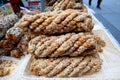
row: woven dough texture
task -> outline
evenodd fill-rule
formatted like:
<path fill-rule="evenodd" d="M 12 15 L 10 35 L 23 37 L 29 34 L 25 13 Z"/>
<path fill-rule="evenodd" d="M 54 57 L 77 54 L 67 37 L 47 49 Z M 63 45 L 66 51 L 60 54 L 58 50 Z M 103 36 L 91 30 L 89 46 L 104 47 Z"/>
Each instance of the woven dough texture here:
<path fill-rule="evenodd" d="M 25 16 L 21 19 L 19 27 L 20 27 L 25 30 L 31 30 L 32 33 L 44 34 L 49 35 L 54 34 L 58 34 L 70 32 L 85 32 L 90 31 L 92 30 L 94 25 L 93 25 L 92 21 L 92 17 L 87 13 L 76 11 L 78 10 L 74 10 L 68 9 L 70 10 L 60 11 L 47 12 L 39 14 L 38 14 L 31 16 L 33 15 L 29 15 Z"/>
<path fill-rule="evenodd" d="M 31 61 L 29 69 L 32 73 L 33 74 L 38 76 L 53 77 L 76 77 L 84 75 L 92 74 L 96 72 L 100 71 L 102 63 L 102 61 L 99 57 L 98 54 L 94 54 L 90 56 L 80 57 L 71 57 L 73 58 L 67 57 L 51 58 L 43 58 L 37 59 L 35 58 Z"/>
<path fill-rule="evenodd" d="M 13 14 L 11 14 L 6 16 L 5 16 L 1 18 L 0 19 L 0 38 L 2 38 L 5 34 L 8 29 L 12 27 L 13 27 L 13 25 L 17 22 L 18 18 L 17 15 Z"/>
<path fill-rule="evenodd" d="M 101 45 L 100 47 L 99 44 L 104 43 L 101 39 L 95 36 L 91 33 L 77 33 L 79 34 L 72 33 L 68 33 L 68 34 L 57 36 L 43 36 L 45 35 L 39 36 L 31 40 L 28 45 L 28 52 L 34 54 L 38 57 L 54 57 L 63 56 L 67 55 L 72 56 L 84 55 L 96 53 L 98 49 L 98 45 L 100 49 Z"/>
<path fill-rule="evenodd" d="M 53 6 L 53 9 L 56 10 L 61 10 L 72 9 L 76 9 L 82 12 L 87 12 L 87 8 L 84 6 L 83 2 L 79 0 L 80 1 L 76 0 L 61 0 L 60 2 L 56 2 Z"/>

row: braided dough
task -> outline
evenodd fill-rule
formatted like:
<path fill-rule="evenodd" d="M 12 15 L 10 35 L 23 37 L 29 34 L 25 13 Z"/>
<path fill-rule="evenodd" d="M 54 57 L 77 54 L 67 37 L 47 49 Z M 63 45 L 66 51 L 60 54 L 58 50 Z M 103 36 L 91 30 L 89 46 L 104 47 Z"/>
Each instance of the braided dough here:
<path fill-rule="evenodd" d="M 1 40 L 0 43 L 0 47 L 4 48 L 6 51 L 12 50 L 14 47 L 14 42 L 13 41 L 4 39 L 5 40 Z"/>
<path fill-rule="evenodd" d="M 76 11 L 78 10 L 74 10 L 68 9 L 70 10 L 60 11 L 47 12 L 45 13 L 37 14 L 33 16 L 31 15 L 23 17 L 20 23 L 20 27 L 24 29 L 25 30 L 31 30 L 31 32 L 42 34 L 50 35 L 51 34 L 58 34 L 70 32 L 72 31 L 73 32 L 83 32 L 90 31 L 92 30 L 94 25 L 93 25 L 92 21 L 92 17 L 87 13 Z"/>
<path fill-rule="evenodd" d="M 19 42 L 23 34 L 21 28 L 17 27 L 13 27 L 11 28 L 7 31 L 6 36 L 5 38 L 9 40 L 11 40 L 15 42 Z"/>
<path fill-rule="evenodd" d="M 80 11 L 81 12 L 87 12 L 87 9 L 82 2 L 83 1 L 78 0 L 80 1 L 76 0 L 61 0 L 60 2 L 56 2 L 53 6 L 53 9 L 56 10 L 61 10 L 72 9 L 76 9 Z"/>
<path fill-rule="evenodd" d="M 59 10 L 60 10 L 73 9 L 74 4 L 75 6 L 76 1 L 74 0 L 62 0 L 58 3 L 57 1 L 53 6 L 53 7 L 56 11 L 56 9 Z"/>
<path fill-rule="evenodd" d="M 9 14 L 11 15 L 8 15 L 2 18 L 0 18 L 0 38 L 2 38 L 5 34 L 8 29 L 12 27 L 13 27 L 13 26 L 18 20 L 18 19 L 17 15 L 13 14 Z"/>
<path fill-rule="evenodd" d="M 28 45 L 28 52 L 34 54 L 38 57 L 54 57 L 63 56 L 67 55 L 72 56 L 84 55 L 96 53 L 97 49 L 96 51 L 97 47 L 95 46 L 97 46 L 97 42 L 95 36 L 91 34 L 93 33 L 80 33 L 76 34 L 74 33 L 70 33 L 68 34 L 67 34 L 59 36 L 49 36 L 51 37 L 46 36 L 42 35 L 44 36 L 39 36 L 31 40 Z"/>
<path fill-rule="evenodd" d="M 34 58 L 31 62 L 29 66 L 30 66 L 29 68 L 32 73 L 33 74 L 38 76 L 53 77 L 76 77 L 88 74 L 92 74 L 96 72 L 100 71 L 102 63 L 102 61 L 99 57 L 98 54 L 93 54 L 93 55 L 82 57 L 67 57 L 51 58 L 42 58 L 38 59 Z"/>

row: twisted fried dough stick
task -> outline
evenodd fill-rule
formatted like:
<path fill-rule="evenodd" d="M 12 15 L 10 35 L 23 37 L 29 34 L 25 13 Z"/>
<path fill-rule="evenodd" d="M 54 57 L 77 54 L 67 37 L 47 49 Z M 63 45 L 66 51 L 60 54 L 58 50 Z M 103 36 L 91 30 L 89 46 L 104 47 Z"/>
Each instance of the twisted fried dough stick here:
<path fill-rule="evenodd" d="M 88 74 L 92 74 L 96 72 L 100 71 L 101 67 L 102 61 L 99 57 L 98 54 L 94 54 L 90 56 L 80 57 L 67 57 L 51 58 L 47 58 L 49 59 L 44 58 L 36 59 L 34 58 L 30 64 L 30 68 L 29 68 L 31 72 L 35 75 L 39 76 L 54 77 L 77 77 Z"/>
<path fill-rule="evenodd" d="M 20 23 L 20 27 L 24 29 L 31 30 L 31 32 L 42 34 L 50 35 L 53 34 L 58 34 L 70 32 L 72 31 L 73 32 L 84 32 L 91 31 L 93 29 L 93 25 L 91 16 L 88 14 L 83 12 L 83 13 L 80 12 L 76 10 L 67 10 L 63 11 L 57 11 L 49 12 L 50 15 L 49 16 L 47 12 L 45 13 L 38 14 L 33 16 L 32 15 L 25 17 L 23 17 Z"/>
<path fill-rule="evenodd" d="M 90 51 L 92 53 L 90 54 L 96 53 L 97 45 L 97 41 L 95 40 L 95 36 L 90 33 L 80 33 L 76 34 L 74 33 L 70 33 L 68 34 L 67 34 L 59 36 L 49 36 L 51 37 L 45 36 L 39 36 L 31 40 L 28 45 L 28 52 L 34 54 L 38 57 L 55 57 L 68 55 L 71 56 L 75 56 L 82 55 L 82 54 L 86 55 L 90 52 L 86 53 L 86 51 Z"/>

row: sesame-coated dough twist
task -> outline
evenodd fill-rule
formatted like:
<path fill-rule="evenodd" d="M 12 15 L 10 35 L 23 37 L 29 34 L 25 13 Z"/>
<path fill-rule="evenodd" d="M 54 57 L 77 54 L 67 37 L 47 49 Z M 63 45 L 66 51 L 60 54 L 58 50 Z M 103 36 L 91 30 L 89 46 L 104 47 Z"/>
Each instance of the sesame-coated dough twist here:
<path fill-rule="evenodd" d="M 34 54 L 38 57 L 54 57 L 63 56 L 67 55 L 72 56 L 84 55 L 96 53 L 97 51 L 97 42 L 94 35 L 91 33 L 80 33 L 76 34 L 74 33 L 70 33 L 68 34 L 67 34 L 59 36 L 39 36 L 31 40 L 28 45 L 28 52 L 32 54 Z"/>
<path fill-rule="evenodd" d="M 60 10 L 73 9 L 76 2 L 74 1 L 76 0 L 62 0 L 58 3 L 57 1 L 53 6 L 53 8 L 59 10 Z"/>
<path fill-rule="evenodd" d="M 6 33 L 6 34 L 5 38 L 9 40 L 11 40 L 15 42 L 19 42 L 22 36 L 23 36 L 22 29 L 17 26 L 18 24 L 17 23 L 13 26 L 15 27 L 10 28 Z"/>
<path fill-rule="evenodd" d="M 47 58 L 40 58 L 38 59 L 34 58 L 34 57 L 33 55 L 33 60 L 30 62 L 29 67 L 30 65 L 29 69 L 32 73 L 33 74 L 38 76 L 53 77 L 77 77 L 88 74 L 92 74 L 96 72 L 100 71 L 101 67 L 102 61 L 99 57 L 98 54 L 93 54 L 93 55 L 82 57 L 65 57 L 51 58 L 45 59 Z"/>
<path fill-rule="evenodd" d="M 76 10 L 75 10 L 67 9 L 69 10 L 61 11 L 45 12 L 46 13 L 37 14 L 33 16 L 34 15 L 30 15 L 28 16 L 27 14 L 27 17 L 23 17 L 20 22 L 20 27 L 24 29 L 24 30 L 28 29 L 26 30 L 31 30 L 31 32 L 36 33 L 49 35 L 54 34 L 58 34 L 70 32 L 72 31 L 73 32 L 87 32 L 92 30 L 93 29 L 93 25 L 91 16 L 88 13 L 80 12 Z"/>
<path fill-rule="evenodd" d="M 18 20 L 18 19 L 17 15 L 13 14 L 9 14 L 11 15 L 8 15 L 4 17 L 0 18 L 0 38 L 4 37 L 4 36 L 6 32 L 9 28 L 13 27 L 13 26 Z"/>
<path fill-rule="evenodd" d="M 80 1 L 74 0 L 62 0 L 59 2 L 57 2 L 52 6 L 54 10 L 62 10 L 73 9 L 77 10 L 81 12 L 87 12 L 87 9 L 82 2 L 83 1 L 78 0 Z"/>

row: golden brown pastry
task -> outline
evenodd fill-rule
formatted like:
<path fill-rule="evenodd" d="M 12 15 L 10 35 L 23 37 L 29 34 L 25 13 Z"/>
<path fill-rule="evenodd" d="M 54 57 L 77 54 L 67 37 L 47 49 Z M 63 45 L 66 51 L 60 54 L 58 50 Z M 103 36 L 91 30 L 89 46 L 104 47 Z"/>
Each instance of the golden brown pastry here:
<path fill-rule="evenodd" d="M 69 9 L 73 9 L 73 7 L 75 4 L 75 0 L 61 0 L 58 4 L 58 2 L 53 5 L 53 8 L 57 10 L 64 10 Z"/>
<path fill-rule="evenodd" d="M 34 17 L 33 19 L 29 17 L 28 19 L 28 17 L 24 18 L 24 16 L 20 23 L 20 27 L 24 30 L 31 30 L 31 32 L 42 34 L 50 35 L 53 34 L 58 34 L 70 32 L 72 31 L 73 32 L 85 32 L 90 31 L 92 30 L 94 25 L 93 25 L 91 16 L 87 13 L 82 12 L 82 13 L 76 10 L 75 10 L 67 9 L 69 10 L 61 11 L 55 11 L 51 12 L 47 13 L 49 12 L 39 14 L 39 18 L 34 19 Z M 34 16 L 30 16 L 32 17 Z"/>
<path fill-rule="evenodd" d="M 8 75 L 12 73 L 15 69 L 15 67 L 16 69 L 18 65 L 17 64 L 17 63 L 10 60 L 0 60 L 0 77 L 3 77 Z"/>
<path fill-rule="evenodd" d="M 81 12 L 87 12 L 87 9 L 82 2 L 82 0 L 61 0 L 60 2 L 56 2 L 53 6 L 53 9 L 56 10 L 60 10 L 73 9 L 79 10 Z"/>
<path fill-rule="evenodd" d="M 10 51 L 10 55 L 11 57 L 20 58 L 23 54 L 20 50 L 16 48 L 17 49 L 14 49 Z"/>
<path fill-rule="evenodd" d="M 16 43 L 12 42 L 14 41 L 8 40 L 4 39 L 6 40 L 1 40 L 0 43 L 0 47 L 4 48 L 6 51 L 9 51 L 13 49 L 14 48 L 14 44 Z"/>
<path fill-rule="evenodd" d="M 50 58 L 38 58 L 40 59 L 33 58 L 32 62 L 31 60 L 29 67 L 30 66 L 29 68 L 32 73 L 33 74 L 38 76 L 53 77 L 77 77 L 88 74 L 92 74 L 96 72 L 100 71 L 102 63 L 102 61 L 99 57 L 98 54 L 93 54 L 93 55 L 82 57 L 66 57 Z"/>
<path fill-rule="evenodd" d="M 5 34 L 8 29 L 12 27 L 13 27 L 13 26 L 18 20 L 18 19 L 17 15 L 13 14 L 11 14 L 6 16 L 5 16 L 1 18 L 0 19 L 0 38 L 2 38 Z"/>
<path fill-rule="evenodd" d="M 28 45 L 28 52 L 34 54 L 38 57 L 54 57 L 63 56 L 67 55 L 72 56 L 84 55 L 96 53 L 97 45 L 97 40 L 96 40 L 94 35 L 91 33 L 80 33 L 76 34 L 74 33 L 70 33 L 68 34 L 67 34 L 59 36 L 39 36 L 31 40 Z"/>
<path fill-rule="evenodd" d="M 33 33 L 26 31 L 28 32 L 25 32 L 23 36 L 21 38 L 18 44 L 17 43 L 17 48 L 22 52 L 27 53 L 28 43 L 29 41 L 39 35 L 34 35 Z"/>
<path fill-rule="evenodd" d="M 19 42 L 23 34 L 21 28 L 17 27 L 13 27 L 9 29 L 6 34 L 6 39 L 11 40 L 15 42 Z"/>

